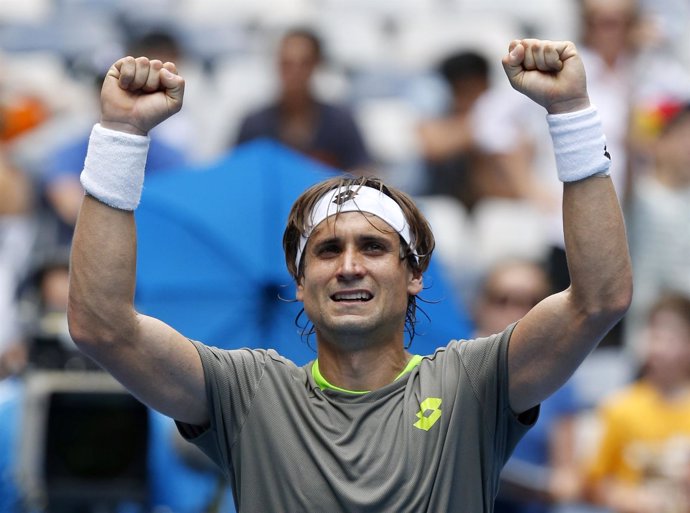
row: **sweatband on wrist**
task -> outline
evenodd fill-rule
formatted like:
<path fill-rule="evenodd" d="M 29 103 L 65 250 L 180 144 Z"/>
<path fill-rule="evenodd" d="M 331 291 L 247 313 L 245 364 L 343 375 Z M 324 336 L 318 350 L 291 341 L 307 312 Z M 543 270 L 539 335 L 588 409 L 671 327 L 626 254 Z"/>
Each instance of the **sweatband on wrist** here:
<path fill-rule="evenodd" d="M 417 256 L 412 240 L 410 227 L 398 203 L 383 192 L 375 188 L 367 186 L 353 186 L 344 188 L 336 188 L 329 191 L 316 202 L 308 218 L 309 222 L 306 230 L 301 236 L 296 255 L 296 267 L 299 268 L 301 257 L 310 236 L 314 229 L 329 216 L 344 212 L 356 211 L 369 213 L 377 216 L 389 225 L 394 231 L 398 233 L 407 244 L 415 257 Z"/>
<path fill-rule="evenodd" d="M 148 136 L 136 135 L 108 129 L 96 124 L 93 128 L 90 136 L 88 148 L 83 170 L 80 177 L 82 185 L 87 193 L 105 204 L 118 209 L 132 211 L 136 209 L 140 201 L 143 185 L 145 168 L 150 140 Z"/>
<path fill-rule="evenodd" d="M 593 105 L 583 110 L 560 114 L 547 114 L 547 121 L 552 139 L 556 162 L 557 171 L 559 180 L 563 182 L 571 182 L 580 180 L 593 176 L 608 176 L 611 159 L 606 147 L 606 141 L 598 111 Z"/>

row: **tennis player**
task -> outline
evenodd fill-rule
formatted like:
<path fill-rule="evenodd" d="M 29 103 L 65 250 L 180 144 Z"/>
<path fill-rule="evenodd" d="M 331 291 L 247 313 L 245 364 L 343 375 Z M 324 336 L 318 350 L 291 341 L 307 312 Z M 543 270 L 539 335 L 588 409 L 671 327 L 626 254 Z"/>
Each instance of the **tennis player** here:
<path fill-rule="evenodd" d="M 404 348 L 404 328 L 413 329 L 415 302 L 435 243 L 427 222 L 409 197 L 377 180 L 338 178 L 313 186 L 295 202 L 284 235 L 286 261 L 315 334 L 318 358 L 301 368 L 271 350 L 220 350 L 189 339 L 159 320 L 142 315 L 134 309 L 136 235 L 134 214 L 141 193 L 149 130 L 181 109 L 184 84 L 173 63 L 129 57 L 118 60 L 108 71 L 101 93 L 102 118 L 93 130 L 82 176 L 86 193 L 77 224 L 71 260 L 69 319 L 71 334 L 81 349 L 104 367 L 145 404 L 175 419 L 182 434 L 214 460 L 230 480 L 239 512 L 492 512 L 501 469 L 517 441 L 537 419 L 539 404 L 563 384 L 603 336 L 622 317 L 631 300 L 631 270 L 622 216 L 608 170 L 610 161 L 596 108 L 589 103 L 583 64 L 573 43 L 529 39 L 512 41 L 502 63 L 512 86 L 545 108 L 556 154 L 558 176 L 564 184 L 563 218 L 571 287 L 541 301 L 521 320 L 498 334 L 470 341 L 442 341 L 433 355 L 410 355 Z"/>

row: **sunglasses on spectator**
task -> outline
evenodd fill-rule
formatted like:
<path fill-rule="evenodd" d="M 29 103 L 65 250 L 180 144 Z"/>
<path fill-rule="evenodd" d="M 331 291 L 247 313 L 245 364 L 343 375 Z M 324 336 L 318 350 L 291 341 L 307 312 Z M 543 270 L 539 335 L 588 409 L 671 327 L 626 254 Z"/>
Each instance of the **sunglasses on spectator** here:
<path fill-rule="evenodd" d="M 533 294 L 511 291 L 489 290 L 485 295 L 487 302 L 495 306 L 504 307 L 519 307 L 525 309 L 530 309 L 541 301 L 542 297 Z"/>

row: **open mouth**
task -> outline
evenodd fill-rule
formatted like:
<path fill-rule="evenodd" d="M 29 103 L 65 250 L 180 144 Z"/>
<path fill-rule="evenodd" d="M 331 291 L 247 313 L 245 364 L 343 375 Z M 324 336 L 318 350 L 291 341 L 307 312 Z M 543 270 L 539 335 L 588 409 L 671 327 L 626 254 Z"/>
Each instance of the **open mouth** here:
<path fill-rule="evenodd" d="M 331 300 L 338 302 L 367 302 L 373 298 L 372 294 L 366 291 L 353 291 L 351 292 L 341 292 L 331 295 Z"/>

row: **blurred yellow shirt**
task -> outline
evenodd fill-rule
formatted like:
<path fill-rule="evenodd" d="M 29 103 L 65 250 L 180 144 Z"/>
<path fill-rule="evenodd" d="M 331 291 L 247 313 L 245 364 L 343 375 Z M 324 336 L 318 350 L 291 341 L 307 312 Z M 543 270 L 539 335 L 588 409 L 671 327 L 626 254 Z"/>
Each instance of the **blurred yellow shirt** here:
<path fill-rule="evenodd" d="M 680 484 L 687 481 L 690 476 L 690 391 L 672 402 L 665 399 L 650 385 L 641 380 L 614 395 L 604 403 L 599 412 L 599 418 L 602 424 L 602 435 L 599 446 L 588 469 L 589 482 L 595 482 L 605 478 L 616 478 L 633 485 L 651 481 L 663 481 Z"/>

